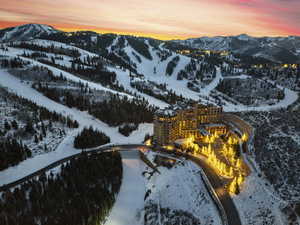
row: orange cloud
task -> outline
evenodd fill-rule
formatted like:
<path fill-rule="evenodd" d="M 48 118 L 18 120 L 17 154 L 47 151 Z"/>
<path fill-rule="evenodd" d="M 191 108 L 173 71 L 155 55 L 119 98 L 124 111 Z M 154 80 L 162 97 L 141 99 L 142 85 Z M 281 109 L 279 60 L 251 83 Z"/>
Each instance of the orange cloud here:
<path fill-rule="evenodd" d="M 11 1 L 0 0 L 0 27 L 4 27 L 24 23 L 41 23 L 53 25 L 64 30 L 84 30 L 88 29 L 103 33 L 108 32 L 156 37 L 162 39 L 185 38 L 189 37 L 223 35 L 233 35 L 244 33 L 257 36 L 278 35 L 300 35 L 300 1 L 294 0 L 212 0 L 208 1 L 210 2 L 197 0 L 124 0 L 62 0 L 25 0 L 21 1 L 17 0 L 9 0 Z"/>

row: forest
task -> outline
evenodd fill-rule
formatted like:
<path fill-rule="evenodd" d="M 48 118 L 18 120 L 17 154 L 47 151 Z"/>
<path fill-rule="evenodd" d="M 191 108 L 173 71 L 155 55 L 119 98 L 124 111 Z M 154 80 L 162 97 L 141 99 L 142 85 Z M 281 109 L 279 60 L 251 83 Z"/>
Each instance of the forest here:
<path fill-rule="evenodd" d="M 138 124 L 123 124 L 125 125 L 120 126 L 118 130 L 119 132 L 120 133 L 127 137 L 131 135 L 130 134 L 135 130 L 138 129 Z"/>
<path fill-rule="evenodd" d="M 145 100 L 133 99 L 135 98 L 129 99 L 127 96 L 121 97 L 118 95 L 112 95 L 109 99 L 99 102 L 94 102 L 89 99 L 84 93 L 75 93 L 71 91 L 67 90 L 60 90 L 53 88 L 51 88 L 46 85 L 38 84 L 32 86 L 49 98 L 55 101 L 59 102 L 68 106 L 77 108 L 83 111 L 87 110 L 92 115 L 111 126 L 116 126 L 120 125 L 124 123 L 133 123 L 137 124 L 145 122 L 152 122 L 154 113 L 156 110 L 156 108 L 152 106 Z"/>
<path fill-rule="evenodd" d="M 105 135 L 105 133 L 95 130 L 91 127 L 87 128 L 84 128 L 81 133 L 76 136 L 74 142 L 74 147 L 78 149 L 82 149 L 91 148 L 106 144 L 110 142 L 110 138 L 109 137 Z"/>
<path fill-rule="evenodd" d="M 149 123 L 153 121 L 153 116 L 156 109 L 155 107 L 149 105 L 149 103 L 145 100 L 132 99 L 128 99 L 126 96 L 122 98 L 114 94 L 111 99 L 107 101 L 99 102 L 95 103 L 93 106 L 89 108 L 89 113 L 104 122 L 111 126 L 116 126 L 120 125 L 124 123 L 133 123 L 137 124 L 146 122 Z"/>
<path fill-rule="evenodd" d="M 11 166 L 13 166 L 24 160 L 29 157 L 31 157 L 31 152 L 25 144 L 24 146 L 21 142 L 20 144 L 16 139 L 8 138 L 1 138 L 0 143 L 0 171 L 5 169 Z"/>
<path fill-rule="evenodd" d="M 103 223 L 114 203 L 117 195 L 120 189 L 122 178 L 122 163 L 120 154 L 116 152 L 95 153 L 89 154 L 83 152 L 79 156 L 60 166 L 60 172 L 56 174 L 52 173 L 42 174 L 38 177 L 26 182 L 12 190 L 6 191 L 0 199 L 0 225 L 98 225 Z"/>
<path fill-rule="evenodd" d="M 72 74 L 76 74 L 89 80 L 96 82 L 98 82 L 104 85 L 111 85 L 113 88 L 115 81 L 116 83 L 116 74 L 113 72 L 105 71 L 102 63 L 100 62 L 95 66 L 91 67 L 88 67 L 80 64 L 76 64 L 74 60 L 72 63 L 71 68 L 61 65 L 55 63 L 55 60 L 54 62 L 49 60 L 43 59 L 39 59 L 38 61 L 44 64 L 52 66 L 64 71 L 68 72 Z"/>
<path fill-rule="evenodd" d="M 158 85 L 153 83 L 149 85 L 145 84 L 141 84 L 137 82 L 130 82 L 131 87 L 132 87 L 138 90 L 138 91 L 146 94 L 153 97 L 165 102 L 169 104 L 176 104 L 177 102 L 184 101 L 184 98 L 181 94 L 180 96 L 176 94 L 176 92 L 171 89 L 172 90 L 168 90 L 163 84 Z M 155 88 L 157 89 L 157 88 L 161 90 L 159 91 L 155 91 Z"/>
<path fill-rule="evenodd" d="M 44 52 L 49 53 L 66 55 L 72 57 L 80 57 L 81 55 L 78 50 L 74 49 L 70 49 L 61 47 L 55 47 L 54 45 L 48 46 L 50 47 L 38 45 L 33 43 L 23 42 L 19 42 L 21 43 L 13 43 L 8 46 L 10 47 L 17 48 L 26 49 L 34 51 Z"/>
<path fill-rule="evenodd" d="M 30 64 L 29 62 L 25 62 L 19 58 L 17 57 L 13 57 L 15 58 L 5 58 L 1 59 L 0 57 L 0 68 L 22 68 L 26 65 Z"/>

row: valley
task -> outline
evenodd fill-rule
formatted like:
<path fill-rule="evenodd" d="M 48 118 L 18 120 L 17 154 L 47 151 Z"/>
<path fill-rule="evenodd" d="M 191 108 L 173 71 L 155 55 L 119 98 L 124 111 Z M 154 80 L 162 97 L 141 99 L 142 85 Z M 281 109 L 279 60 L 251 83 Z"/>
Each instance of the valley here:
<path fill-rule="evenodd" d="M 242 156 L 251 171 L 239 193 L 230 197 L 236 205 L 242 225 L 254 224 L 295 225 L 300 224 L 300 190 L 297 178 L 299 174 L 297 158 L 300 147 L 299 130 L 300 51 L 296 48 L 300 42 L 299 37 L 273 38 L 256 38 L 245 35 L 236 36 L 167 41 L 126 35 L 102 34 L 91 32 L 62 32 L 46 25 L 32 24 L 0 31 L 0 146 L 9 146 L 0 151 L 0 186 L 11 183 L 62 159 L 79 153 L 92 151 L 100 147 L 133 144 L 142 145 L 152 138 L 151 148 L 155 150 L 161 148 L 168 150 L 168 146 L 158 146 L 153 143 L 154 119 L 158 109 L 166 112 L 170 109 L 195 104 L 220 107 L 227 113 L 232 113 L 253 126 L 254 135 L 249 138 L 248 153 L 243 152 Z M 140 149 L 162 174 L 156 173 L 138 157 L 129 157 L 122 152 L 123 179 L 110 204 L 103 214 L 107 225 L 136 224 L 154 225 L 159 224 L 224 224 L 216 206 L 204 183 L 200 168 L 183 156 L 165 157 L 156 152 L 146 151 Z M 77 143 L 76 149 L 74 141 L 84 131 L 88 132 Z M 127 193 L 136 191 L 137 200 L 133 201 Z M 160 164 L 159 160 L 171 162 L 171 166 Z M 17 154 L 9 154 L 12 147 Z M 131 203 L 132 207 L 122 212 Z"/>

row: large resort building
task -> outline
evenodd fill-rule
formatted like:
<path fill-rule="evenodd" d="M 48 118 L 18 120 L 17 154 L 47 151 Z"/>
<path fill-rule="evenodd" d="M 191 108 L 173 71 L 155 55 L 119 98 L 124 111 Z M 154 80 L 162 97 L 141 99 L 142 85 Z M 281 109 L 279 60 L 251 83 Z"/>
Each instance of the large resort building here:
<path fill-rule="evenodd" d="M 227 129 L 225 125 L 221 124 L 222 116 L 223 112 L 222 107 L 211 106 L 207 106 L 199 104 L 196 104 L 192 107 L 182 106 L 178 106 L 171 108 L 160 110 L 156 113 L 154 123 L 154 142 L 158 145 L 168 145 L 174 143 L 176 140 L 188 138 L 192 136 L 196 139 L 199 138 L 216 133 L 222 134 L 226 133 Z"/>

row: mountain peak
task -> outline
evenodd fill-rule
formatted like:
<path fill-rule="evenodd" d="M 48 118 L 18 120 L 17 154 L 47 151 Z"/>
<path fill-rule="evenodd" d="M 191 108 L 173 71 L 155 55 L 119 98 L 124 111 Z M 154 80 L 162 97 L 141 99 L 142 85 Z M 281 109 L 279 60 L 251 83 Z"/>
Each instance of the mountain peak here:
<path fill-rule="evenodd" d="M 245 34 L 241 34 L 235 37 L 240 40 L 247 41 L 253 37 L 248 36 L 250 35 Z"/>
<path fill-rule="evenodd" d="M 55 33 L 59 32 L 59 31 L 48 25 L 39 24 L 35 24 L 31 23 L 32 24 L 26 24 L 14 27 L 3 29 L 5 30 L 0 30 L 0 42 L 18 41 L 23 40 L 29 40 L 37 38 L 41 36 L 41 35 Z"/>

